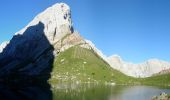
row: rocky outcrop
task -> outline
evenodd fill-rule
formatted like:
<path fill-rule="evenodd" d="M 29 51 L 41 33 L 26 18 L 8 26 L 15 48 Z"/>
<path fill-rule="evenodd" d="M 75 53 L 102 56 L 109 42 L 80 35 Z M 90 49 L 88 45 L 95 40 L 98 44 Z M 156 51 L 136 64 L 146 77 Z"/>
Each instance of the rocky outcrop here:
<path fill-rule="evenodd" d="M 74 32 L 71 34 L 66 35 L 59 41 L 54 44 L 54 47 L 56 51 L 61 52 L 62 52 L 71 47 L 76 45 L 80 45 L 85 44 L 85 41 L 84 40 L 76 30 L 75 32 Z"/>
<path fill-rule="evenodd" d="M 170 95 L 167 94 L 163 92 L 164 93 L 162 93 L 158 96 L 154 96 L 153 95 L 152 100 L 170 100 Z"/>
<path fill-rule="evenodd" d="M 151 59 L 143 63 L 137 64 L 129 63 L 122 60 L 120 56 L 112 55 L 114 56 L 108 57 L 108 61 L 107 59 L 108 62 L 111 66 L 112 67 L 115 69 L 116 69 L 129 76 L 136 77 L 149 77 L 153 75 L 162 71 L 168 70 L 170 67 L 170 63 L 168 62 L 163 61 L 156 59 Z"/>

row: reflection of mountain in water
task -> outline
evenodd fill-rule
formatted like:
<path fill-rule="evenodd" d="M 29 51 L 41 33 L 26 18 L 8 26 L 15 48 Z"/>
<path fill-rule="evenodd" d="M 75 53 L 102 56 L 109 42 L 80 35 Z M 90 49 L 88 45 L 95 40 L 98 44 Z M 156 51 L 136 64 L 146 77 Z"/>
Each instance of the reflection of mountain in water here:
<path fill-rule="evenodd" d="M 21 99 L 38 99 L 42 98 L 47 100 L 51 99 L 52 94 L 50 90 L 50 86 L 47 81 L 50 77 L 50 73 L 52 69 L 53 59 L 54 59 L 53 52 L 53 48 L 44 34 L 44 24 L 40 22 L 37 25 L 28 27 L 26 31 L 21 35 L 15 35 L 11 40 L 9 44 L 5 47 L 3 51 L 0 55 L 0 73 L 0 97 L 3 98 L 20 100 Z"/>
<path fill-rule="evenodd" d="M 57 89 L 53 89 L 53 99 L 56 100 L 151 100 L 151 99 L 154 95 L 158 95 L 163 92 L 170 93 L 170 90 L 162 88 L 147 86 L 116 86 L 91 84 L 69 84 L 65 84 L 59 85 L 59 84 L 54 87 Z"/>

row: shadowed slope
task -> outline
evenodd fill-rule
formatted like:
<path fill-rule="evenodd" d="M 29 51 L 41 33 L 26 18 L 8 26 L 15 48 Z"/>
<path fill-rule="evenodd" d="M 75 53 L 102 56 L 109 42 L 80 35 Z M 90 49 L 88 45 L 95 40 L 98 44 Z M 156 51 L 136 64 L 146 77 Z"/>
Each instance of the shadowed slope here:
<path fill-rule="evenodd" d="M 52 94 L 50 90 L 50 86 L 47 81 L 50 77 L 50 73 L 52 69 L 53 59 L 54 59 L 53 52 L 53 47 L 49 42 L 44 33 L 44 24 L 40 22 L 37 25 L 28 27 L 24 33 L 16 35 L 12 38 L 10 42 L 3 51 L 0 55 L 0 86 L 1 84 L 0 91 L 0 97 L 8 99 L 18 99 L 16 100 L 25 99 L 40 99 L 42 98 L 47 100 L 50 99 Z"/>

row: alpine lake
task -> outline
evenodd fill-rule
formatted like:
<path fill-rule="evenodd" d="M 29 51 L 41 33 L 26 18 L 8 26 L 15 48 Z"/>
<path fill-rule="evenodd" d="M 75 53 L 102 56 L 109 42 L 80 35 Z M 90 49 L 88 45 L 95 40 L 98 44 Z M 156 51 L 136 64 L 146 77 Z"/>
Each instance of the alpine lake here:
<path fill-rule="evenodd" d="M 102 85 L 96 84 L 86 83 L 84 84 L 61 84 L 53 85 L 51 89 L 52 91 L 52 96 L 53 100 L 152 100 L 152 97 L 155 96 L 159 95 L 163 92 L 170 94 L 170 89 L 169 87 L 165 87 L 147 86 L 143 86 L 139 85 L 137 86 L 119 85 L 107 85 L 109 84 Z"/>

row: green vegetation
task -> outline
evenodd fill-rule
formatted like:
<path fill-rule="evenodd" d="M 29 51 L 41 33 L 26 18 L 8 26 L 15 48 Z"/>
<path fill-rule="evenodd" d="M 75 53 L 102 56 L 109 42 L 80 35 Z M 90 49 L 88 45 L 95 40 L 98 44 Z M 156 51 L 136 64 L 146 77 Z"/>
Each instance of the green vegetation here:
<path fill-rule="evenodd" d="M 162 74 L 164 75 L 159 75 L 146 78 L 138 79 L 139 80 L 141 84 L 150 85 L 163 86 L 168 86 L 169 88 L 170 84 L 170 74 Z"/>
<path fill-rule="evenodd" d="M 109 82 L 113 81 L 112 68 L 110 68 L 108 64 L 107 64 L 95 54 L 94 53 L 93 51 L 83 48 L 82 48 L 78 46 L 75 46 L 65 51 L 60 53 L 56 58 L 54 64 L 54 66 L 52 74 L 52 79 L 51 79 L 54 83 L 54 81 L 67 82 L 105 82 L 105 81 Z"/>
<path fill-rule="evenodd" d="M 120 72 L 111 68 L 109 65 L 96 54 L 91 50 L 83 48 L 79 46 L 74 46 L 60 53 L 56 58 L 54 62 L 54 65 L 53 70 L 51 74 L 52 78 L 48 81 L 51 83 L 74 82 L 79 82 L 84 83 L 88 82 L 93 83 L 115 83 L 121 85 L 150 85 L 169 86 L 170 84 L 170 74 L 155 76 L 147 78 L 135 78 L 127 76 Z"/>

